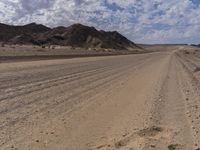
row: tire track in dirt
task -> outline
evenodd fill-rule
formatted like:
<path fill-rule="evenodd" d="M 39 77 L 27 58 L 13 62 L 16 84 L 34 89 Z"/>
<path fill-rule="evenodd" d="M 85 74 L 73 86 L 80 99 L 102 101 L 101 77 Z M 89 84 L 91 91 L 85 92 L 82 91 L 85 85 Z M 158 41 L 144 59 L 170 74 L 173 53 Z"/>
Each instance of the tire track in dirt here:
<path fill-rule="evenodd" d="M 86 72 L 86 76 L 80 73 L 73 81 L 75 83 L 64 81 L 67 83 L 61 84 L 64 82 L 56 79 L 55 84 L 53 81 L 52 87 L 46 86 L 47 82 L 42 83 L 45 84 L 46 88 L 37 90 L 30 89 L 29 88 L 30 92 L 22 93 L 26 95 L 18 95 L 11 97 L 6 97 L 8 98 L 1 102 L 10 102 L 7 105 L 7 109 L 3 110 L 1 109 L 3 113 L 1 117 L 1 129 L 8 130 L 15 132 L 17 128 L 15 127 L 18 122 L 26 122 L 27 118 L 31 118 L 32 115 L 34 120 L 35 115 L 42 112 L 45 117 L 52 111 L 56 109 L 58 111 L 53 115 L 59 114 L 59 112 L 64 111 L 70 106 L 69 110 L 72 109 L 73 105 L 80 104 L 80 100 L 88 98 L 94 94 L 93 92 L 102 89 L 121 78 L 125 75 L 127 75 L 130 71 L 135 69 L 144 63 L 147 63 L 149 59 L 145 59 L 145 62 L 142 58 L 141 60 L 136 62 L 138 63 L 133 68 L 129 61 L 121 64 L 108 66 L 107 66 L 94 70 Z M 58 92 L 56 97 L 52 95 L 54 97 L 48 97 L 52 94 L 48 93 L 54 89 Z M 41 100 L 46 98 L 49 100 L 47 104 Z M 68 94 L 70 91 L 73 93 L 68 96 L 65 94 L 64 89 Z M 40 93 L 47 93 L 45 97 L 42 95 L 42 97 L 36 95 L 41 95 Z M 32 97 L 28 103 L 25 97 Z M 34 83 L 37 89 L 38 87 L 38 83 Z M 22 101 L 18 104 L 20 99 L 24 99 L 24 102 Z M 6 141 L 4 137 L 4 145 Z M 21 87 L 25 89 L 27 87 Z M 58 99 L 55 101 L 52 99 Z M 16 88 L 17 90 L 20 88 Z M 59 90 L 63 88 L 63 90 Z M 65 106 L 65 108 L 62 107 Z"/>
<path fill-rule="evenodd" d="M 47 148 L 45 144 L 45 139 L 55 144 L 50 143 L 49 148 L 52 149 L 58 148 L 63 149 L 75 149 L 80 146 L 74 145 L 78 140 L 81 147 L 85 145 L 84 150 L 88 147 L 93 150 L 132 150 L 136 149 L 141 150 L 186 150 L 191 149 L 198 150 L 199 146 L 200 103 L 199 98 L 199 79 L 188 67 L 192 64 L 176 52 L 169 52 L 149 54 L 137 56 L 120 56 L 102 60 L 85 62 L 84 65 L 80 62 L 68 64 L 61 63 L 59 68 L 59 64 L 52 65 L 50 61 L 46 71 L 44 66 L 32 66 L 33 70 L 29 68 L 17 68 L 15 74 L 15 68 L 8 69 L 7 76 L 5 71 L 4 76 L 0 79 L 2 83 L 0 93 L 0 129 L 0 149 L 9 149 L 16 148 L 23 149 L 32 148 L 37 150 Z M 116 87 L 133 75 L 137 75 L 134 79 L 130 79 L 131 83 L 123 86 L 124 89 L 119 88 L 119 93 L 113 93 L 114 98 L 105 99 L 97 98 L 100 95 L 108 94 L 110 90 L 117 92 Z M 58 132 L 51 131 L 46 134 L 46 130 L 52 129 L 46 122 L 53 123 L 52 126 Z M 61 127 L 65 125 L 67 118 L 70 124 L 64 129 Z M 119 121 L 124 121 L 137 126 L 137 128 Z M 144 119 L 141 124 L 136 123 L 137 119 Z M 105 138 L 100 142 L 91 140 Z M 116 130 L 120 130 L 119 133 L 113 134 Z M 72 113 L 74 118 L 69 118 Z M 7 85 L 4 84 L 9 83 L 9 79 L 12 81 Z M 39 128 L 39 134 L 38 132 L 35 128 Z M 40 130 L 43 123 L 45 125 Z M 33 78 L 29 80 L 32 74 Z M 90 141 L 92 143 L 83 143 Z M 85 136 L 88 140 L 83 139 Z M 137 115 L 137 111 L 141 113 Z M 87 108 L 82 110 L 80 108 Z M 71 146 L 65 145 L 66 143 Z"/>
<path fill-rule="evenodd" d="M 160 85 L 160 90 L 154 96 L 154 101 L 152 104 L 149 117 L 146 121 L 146 127 L 135 132 L 131 134 L 124 134 L 124 138 L 123 138 L 115 143 L 114 148 L 110 145 L 105 145 L 98 149 L 118 149 L 122 150 L 131 149 L 130 146 L 132 149 L 147 150 L 182 150 L 195 149 L 199 146 L 194 142 L 196 141 L 195 137 L 198 137 L 193 133 L 192 129 L 195 126 L 191 126 L 186 114 L 188 110 L 187 105 L 185 105 L 185 99 L 182 93 L 182 88 L 179 82 L 179 74 L 178 72 L 182 69 L 178 65 L 177 58 L 176 54 L 172 53 L 165 67 L 166 73 Z M 185 80 L 185 78 L 181 78 L 181 80 Z"/>

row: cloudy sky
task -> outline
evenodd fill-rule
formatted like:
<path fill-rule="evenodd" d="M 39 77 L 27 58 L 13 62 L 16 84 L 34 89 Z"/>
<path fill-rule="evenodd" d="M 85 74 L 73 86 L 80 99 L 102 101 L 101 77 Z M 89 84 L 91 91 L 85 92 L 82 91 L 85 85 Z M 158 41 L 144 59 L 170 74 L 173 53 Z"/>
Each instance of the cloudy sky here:
<path fill-rule="evenodd" d="M 33 22 L 44 24 L 51 27 L 60 26 L 60 25 L 67 26 L 77 22 L 96 27 L 99 29 L 108 30 L 116 30 L 123 34 L 135 42 L 146 43 L 200 43 L 200 0 L 0 0 L 0 19 L 1 23 L 14 24 L 16 25 L 21 24 L 25 24 Z"/>

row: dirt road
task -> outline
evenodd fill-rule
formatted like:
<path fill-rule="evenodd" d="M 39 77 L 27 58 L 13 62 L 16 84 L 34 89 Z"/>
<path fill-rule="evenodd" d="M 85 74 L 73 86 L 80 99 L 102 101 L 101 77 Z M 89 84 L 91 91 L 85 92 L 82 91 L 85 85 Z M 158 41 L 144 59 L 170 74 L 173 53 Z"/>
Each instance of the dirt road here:
<path fill-rule="evenodd" d="M 200 61 L 198 51 L 187 54 L 187 47 L 177 47 L 167 51 L 136 55 L 82 58 L 64 60 L 47 60 L 30 62 L 0 63 L 0 150 L 6 150 L 10 149 L 21 150 L 119 150 L 198 150 L 200 147 L 200 75 L 199 69 Z"/>

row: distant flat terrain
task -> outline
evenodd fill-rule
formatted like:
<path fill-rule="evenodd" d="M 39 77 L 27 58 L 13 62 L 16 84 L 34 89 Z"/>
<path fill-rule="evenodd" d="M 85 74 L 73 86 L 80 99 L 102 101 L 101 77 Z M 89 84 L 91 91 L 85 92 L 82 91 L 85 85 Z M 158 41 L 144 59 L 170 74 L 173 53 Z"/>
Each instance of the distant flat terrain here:
<path fill-rule="evenodd" d="M 33 60 L 22 61 L 18 62 L 0 63 L 0 150 L 7 150 L 9 149 L 22 150 L 119 150 L 194 150 L 200 148 L 200 67 L 200 49 L 194 47 L 179 45 L 174 46 L 154 46 L 149 47 L 149 51 L 153 50 L 156 52 L 137 55 L 127 55 L 79 58 L 69 59 L 54 59 L 31 61 Z M 23 56 L 29 55 L 25 49 L 22 49 Z M 59 55 L 65 51 L 57 50 Z M 9 54 L 4 51 L 6 55 L 1 54 L 2 57 Z M 17 56 L 14 52 L 12 56 Z M 48 50 L 44 49 L 41 53 Z M 34 48 L 32 51 L 34 55 Z"/>
<path fill-rule="evenodd" d="M 88 48 L 90 49 L 83 48 L 79 48 L 63 46 L 47 46 L 41 47 L 43 46 L 25 45 L 11 45 L 7 44 L 2 47 L 0 47 L 0 62 L 4 62 L 21 61 L 40 60 L 51 59 L 63 59 L 67 58 L 86 57 L 103 56 L 118 55 L 137 54 L 144 53 L 146 53 L 150 52 L 140 48 L 135 48 L 128 50 L 116 50 L 112 49 Z"/>

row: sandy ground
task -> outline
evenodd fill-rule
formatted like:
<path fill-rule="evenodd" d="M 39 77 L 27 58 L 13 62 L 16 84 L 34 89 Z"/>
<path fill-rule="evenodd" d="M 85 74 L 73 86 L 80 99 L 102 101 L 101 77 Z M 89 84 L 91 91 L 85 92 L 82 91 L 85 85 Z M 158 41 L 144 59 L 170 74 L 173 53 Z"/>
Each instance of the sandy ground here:
<path fill-rule="evenodd" d="M 0 63 L 0 150 L 6 150 L 98 150 L 198 150 L 200 146 L 200 74 L 198 66 L 200 66 L 200 49 L 184 46 L 173 46 L 167 50 L 153 53 L 134 55 L 84 58 L 36 61 L 8 63 Z"/>
<path fill-rule="evenodd" d="M 23 61 L 27 61 L 55 59 L 78 58 L 76 57 L 87 57 L 115 55 L 121 55 L 134 54 L 151 52 L 152 51 L 147 51 L 143 49 L 136 48 L 127 50 L 115 50 L 111 49 L 95 48 L 84 49 L 84 48 L 61 46 L 45 46 L 45 47 L 29 45 L 5 45 L 0 47 L 0 63 L 4 62 Z"/>

